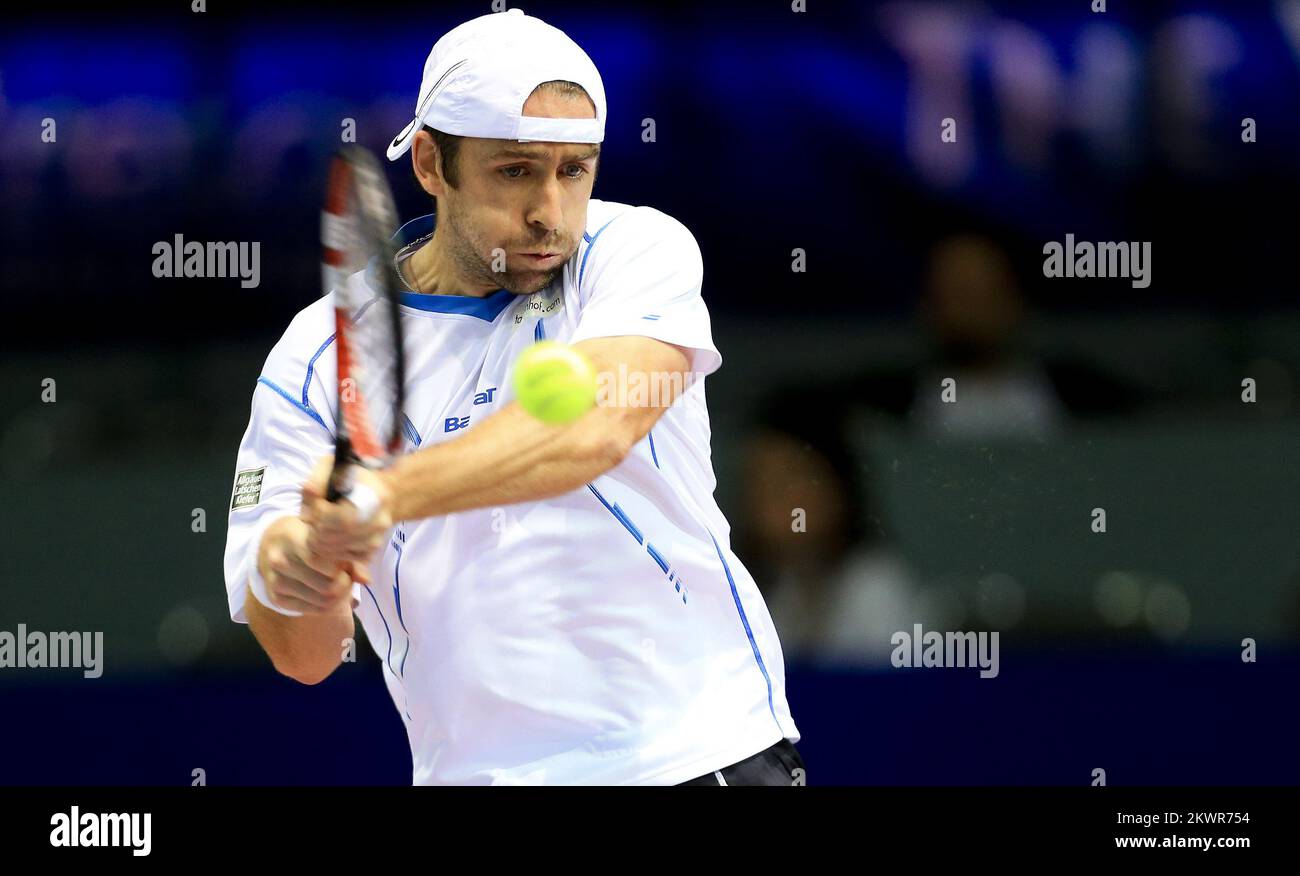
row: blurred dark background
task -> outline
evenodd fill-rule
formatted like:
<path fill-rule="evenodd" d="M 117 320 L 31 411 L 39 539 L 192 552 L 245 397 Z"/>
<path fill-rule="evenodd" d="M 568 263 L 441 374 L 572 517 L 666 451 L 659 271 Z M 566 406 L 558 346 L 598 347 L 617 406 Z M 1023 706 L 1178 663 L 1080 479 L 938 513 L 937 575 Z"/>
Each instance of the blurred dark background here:
<path fill-rule="evenodd" d="M 1300 311 L 1294 267 L 1300 177 L 1300 2 L 1089 4 L 810 1 L 804 14 L 784 3 L 520 4 L 573 36 L 602 70 L 610 112 L 595 198 L 662 208 L 693 230 L 705 255 L 705 295 L 725 365 L 708 383 L 719 497 L 738 552 L 765 592 L 786 652 L 788 693 L 812 784 L 1087 784 L 1101 767 L 1112 784 L 1294 784 L 1300 781 L 1300 506 Z M 247 631 L 227 618 L 221 564 L 234 457 L 262 360 L 291 317 L 318 294 L 318 213 L 325 163 L 347 123 L 376 151 L 409 119 L 425 55 L 438 36 L 489 4 L 216 4 L 204 14 L 176 5 L 66 5 L 5 20 L 0 30 L 0 286 L 8 327 L 0 351 L 1 629 L 104 631 L 104 677 L 65 670 L 0 669 L 0 784 L 183 784 L 201 767 L 212 784 L 410 782 L 406 737 L 369 654 L 315 689 L 277 678 Z M 918 622 L 927 629 L 1000 631 L 1001 672 L 892 669 L 890 635 Z M 152 244 L 175 239 L 260 243 L 260 281 L 155 278 Z M 1076 239 L 1151 243 L 1150 281 L 1045 278 L 1043 246 Z M 388 167 L 404 218 L 430 211 L 405 159 Z M 956 380 L 957 405 L 940 401 L 943 379 Z M 1107 532 L 1092 532 L 1093 508 L 1106 509 Z M 956 142 L 940 140 L 943 118 L 956 121 Z M 1242 662 L 1245 638 L 1256 641 L 1257 662 Z"/>

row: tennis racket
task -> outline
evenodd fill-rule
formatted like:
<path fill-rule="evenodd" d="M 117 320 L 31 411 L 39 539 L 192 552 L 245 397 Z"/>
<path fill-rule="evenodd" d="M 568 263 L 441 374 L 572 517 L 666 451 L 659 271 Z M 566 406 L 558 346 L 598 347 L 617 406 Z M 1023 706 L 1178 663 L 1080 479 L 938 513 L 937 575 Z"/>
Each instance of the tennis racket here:
<path fill-rule="evenodd" d="M 401 446 L 403 407 L 405 396 L 405 365 L 392 237 L 397 225 L 393 198 L 380 164 L 368 150 L 354 144 L 341 148 L 331 160 L 322 219 L 322 276 L 324 295 L 334 294 L 338 391 L 335 458 L 326 496 L 329 501 L 349 500 L 355 504 L 363 521 L 373 515 L 380 503 L 374 491 L 354 481 L 354 467 L 383 468 Z"/>

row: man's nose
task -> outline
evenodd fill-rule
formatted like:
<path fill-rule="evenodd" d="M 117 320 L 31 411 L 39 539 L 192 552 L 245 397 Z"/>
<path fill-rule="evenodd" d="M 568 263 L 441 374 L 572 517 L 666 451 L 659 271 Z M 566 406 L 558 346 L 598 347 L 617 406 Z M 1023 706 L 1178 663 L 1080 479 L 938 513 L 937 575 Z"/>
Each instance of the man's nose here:
<path fill-rule="evenodd" d="M 559 228 L 562 223 L 562 192 L 559 180 L 552 178 L 539 186 L 530 205 L 527 219 L 529 226 L 549 232 Z"/>

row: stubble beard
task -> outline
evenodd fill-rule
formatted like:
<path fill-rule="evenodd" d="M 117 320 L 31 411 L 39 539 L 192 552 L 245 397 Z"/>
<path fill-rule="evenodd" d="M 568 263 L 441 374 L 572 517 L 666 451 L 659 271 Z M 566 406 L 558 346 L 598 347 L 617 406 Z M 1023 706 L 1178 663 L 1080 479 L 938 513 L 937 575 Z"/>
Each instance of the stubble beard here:
<path fill-rule="evenodd" d="M 459 272 L 475 281 L 505 289 L 516 295 L 531 294 L 549 286 L 563 270 L 572 257 L 571 253 L 556 266 L 544 272 L 508 270 L 502 271 L 492 271 L 492 258 L 485 260 L 479 253 L 493 249 L 485 241 L 474 238 L 461 223 L 455 209 L 447 211 L 446 221 L 451 231 L 450 252 Z"/>

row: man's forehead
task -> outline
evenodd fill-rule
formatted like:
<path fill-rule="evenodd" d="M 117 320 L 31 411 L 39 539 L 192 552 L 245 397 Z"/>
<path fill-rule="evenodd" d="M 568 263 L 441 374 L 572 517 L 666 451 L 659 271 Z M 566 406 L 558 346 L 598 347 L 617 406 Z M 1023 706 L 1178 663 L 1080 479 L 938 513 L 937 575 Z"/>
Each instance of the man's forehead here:
<path fill-rule="evenodd" d="M 589 159 L 598 156 L 601 148 L 599 144 L 538 141 L 527 143 L 509 140 L 481 139 L 478 138 L 482 153 L 490 160 L 505 158 L 515 158 L 545 161 L 553 160 L 557 156 L 562 160 L 576 161 Z"/>

